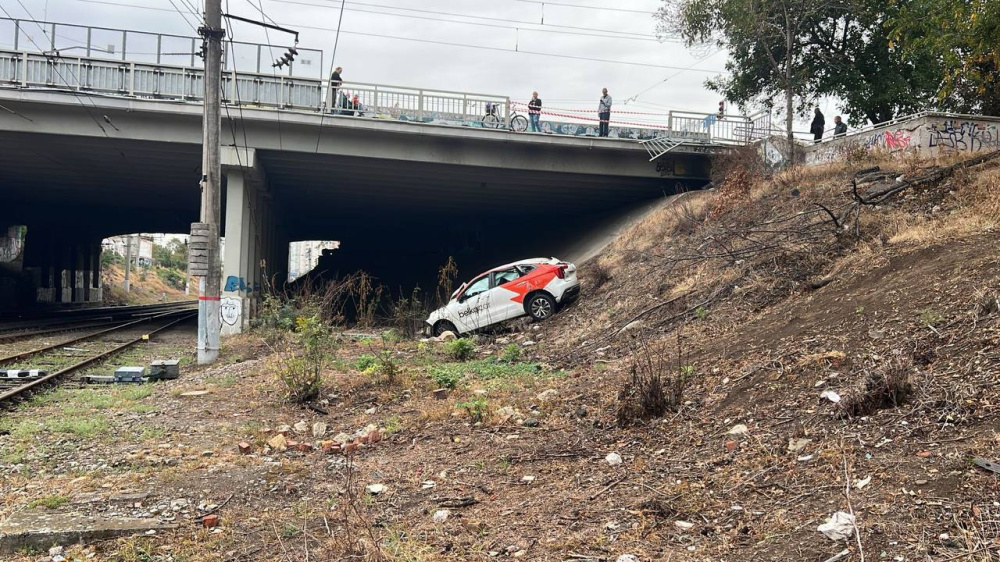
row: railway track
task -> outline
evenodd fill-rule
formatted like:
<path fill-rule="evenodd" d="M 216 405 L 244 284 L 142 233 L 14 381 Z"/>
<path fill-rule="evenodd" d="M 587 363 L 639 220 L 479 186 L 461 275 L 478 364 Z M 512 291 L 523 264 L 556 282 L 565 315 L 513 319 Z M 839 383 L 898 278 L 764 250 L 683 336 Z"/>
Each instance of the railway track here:
<path fill-rule="evenodd" d="M 49 344 L 0 358 L 0 405 L 14 401 L 55 383 L 72 373 L 97 362 L 104 360 L 143 341 L 150 339 L 155 335 L 195 316 L 198 312 L 188 309 L 166 311 L 155 315 L 126 322 L 107 328 L 94 331 L 54 344 Z M 30 372 L 25 376 L 10 376 L 3 368 L 22 363 L 26 359 L 45 354 L 51 364 L 55 359 L 56 369 L 44 375 Z M 89 353 L 83 358 L 75 355 L 57 355 L 52 352 L 66 349 L 70 344 L 86 342 L 91 346 L 102 348 L 94 352 L 77 349 L 72 351 Z M 130 335 L 124 341 L 111 339 L 108 336 L 119 336 L 146 323 L 153 324 L 153 329 L 143 331 L 134 337 Z"/>
<path fill-rule="evenodd" d="M 39 311 L 21 314 L 16 317 L 0 318 L 0 342 L 4 342 L 76 330 L 113 325 L 129 319 L 136 319 L 174 310 L 194 309 L 195 303 L 188 301 L 150 305 L 109 307 Z"/>

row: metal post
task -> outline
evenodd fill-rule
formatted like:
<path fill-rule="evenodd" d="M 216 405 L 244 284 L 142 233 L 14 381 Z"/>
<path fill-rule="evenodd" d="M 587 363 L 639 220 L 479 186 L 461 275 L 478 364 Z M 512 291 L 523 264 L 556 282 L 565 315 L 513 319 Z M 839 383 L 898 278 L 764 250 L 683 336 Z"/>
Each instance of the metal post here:
<path fill-rule="evenodd" d="M 161 65 L 162 45 L 162 35 L 157 33 L 157 44 L 156 63 Z"/>
<path fill-rule="evenodd" d="M 199 364 L 211 364 L 218 358 L 220 346 L 219 342 L 221 326 L 220 308 L 221 280 L 219 225 L 220 219 L 221 168 L 220 153 L 221 108 L 222 40 L 224 33 L 222 27 L 221 0 L 205 0 L 205 16 L 204 25 L 200 31 L 205 41 L 203 148 L 203 189 L 201 222 L 209 224 L 208 251 L 208 274 L 200 279 L 197 352 Z"/>
<path fill-rule="evenodd" d="M 193 37 L 191 40 L 191 47 L 190 51 L 191 53 L 190 57 L 191 62 L 190 64 L 191 68 L 195 68 L 196 46 L 196 41 Z"/>
<path fill-rule="evenodd" d="M 261 72 L 261 51 L 262 47 L 259 43 L 257 46 L 256 67 L 256 73 L 260 74 Z"/>
<path fill-rule="evenodd" d="M 13 47 L 16 52 L 18 49 L 19 44 L 20 26 L 20 20 L 14 20 L 14 38 Z"/>
<path fill-rule="evenodd" d="M 55 48 L 56 30 L 56 24 L 52 22 L 51 27 L 50 47 L 52 51 L 55 51 L 56 47 Z"/>
<path fill-rule="evenodd" d="M 88 58 L 91 56 L 92 42 L 92 28 L 87 26 L 87 35 L 86 54 Z"/>
<path fill-rule="evenodd" d="M 424 93 L 422 89 L 418 91 L 418 117 L 419 121 L 423 122 L 424 112 Z"/>
<path fill-rule="evenodd" d="M 127 54 L 127 31 L 123 30 L 122 33 L 122 62 L 127 60 L 126 52 Z"/>

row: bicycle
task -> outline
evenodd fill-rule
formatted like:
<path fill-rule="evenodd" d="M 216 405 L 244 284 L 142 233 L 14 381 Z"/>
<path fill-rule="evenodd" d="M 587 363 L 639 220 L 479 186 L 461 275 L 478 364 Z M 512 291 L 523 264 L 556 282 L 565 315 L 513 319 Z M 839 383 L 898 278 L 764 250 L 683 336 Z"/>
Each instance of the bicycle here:
<path fill-rule="evenodd" d="M 500 115 L 499 104 L 490 102 L 486 103 L 486 113 L 482 120 L 484 127 L 499 129 L 502 123 L 502 119 Z M 516 110 L 511 110 L 511 117 L 508 126 L 509 130 L 516 132 L 523 132 L 527 129 L 528 121 L 526 117 L 516 112 Z"/>

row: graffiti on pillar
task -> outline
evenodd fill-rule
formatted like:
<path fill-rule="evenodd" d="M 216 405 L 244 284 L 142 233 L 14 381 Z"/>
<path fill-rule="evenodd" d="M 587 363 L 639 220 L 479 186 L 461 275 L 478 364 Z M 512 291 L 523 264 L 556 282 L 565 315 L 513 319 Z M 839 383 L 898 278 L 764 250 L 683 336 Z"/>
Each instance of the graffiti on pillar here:
<path fill-rule="evenodd" d="M 242 315 L 242 298 L 236 297 L 222 297 L 220 300 L 220 313 L 222 322 L 227 325 L 234 326 L 238 324 Z"/>
<path fill-rule="evenodd" d="M 12 227 L 8 229 L 7 236 L 0 238 L 0 262 L 10 262 L 17 261 L 22 254 L 24 247 L 25 240 L 24 235 L 24 230 L 20 227 Z"/>
<path fill-rule="evenodd" d="M 249 293 L 254 291 L 253 287 L 247 284 L 243 278 L 232 275 L 228 276 L 224 287 L 224 291 L 229 292 L 236 292 L 236 291 Z"/>

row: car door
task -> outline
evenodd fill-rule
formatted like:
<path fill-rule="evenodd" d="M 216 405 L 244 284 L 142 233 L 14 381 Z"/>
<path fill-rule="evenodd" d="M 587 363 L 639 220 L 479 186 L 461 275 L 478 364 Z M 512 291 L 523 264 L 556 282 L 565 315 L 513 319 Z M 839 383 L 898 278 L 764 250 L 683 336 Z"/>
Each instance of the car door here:
<path fill-rule="evenodd" d="M 456 299 L 455 325 L 458 330 L 464 333 L 489 324 L 488 317 L 489 304 L 487 294 L 490 288 L 491 276 L 487 273 L 470 282 L 466 288 Z"/>
<path fill-rule="evenodd" d="M 493 323 L 517 317 L 523 314 L 524 310 L 522 302 L 524 294 L 518 291 L 517 282 L 521 276 L 521 272 L 515 265 L 505 269 L 492 272 L 493 280 L 493 287 L 489 292 L 489 314 Z"/>

